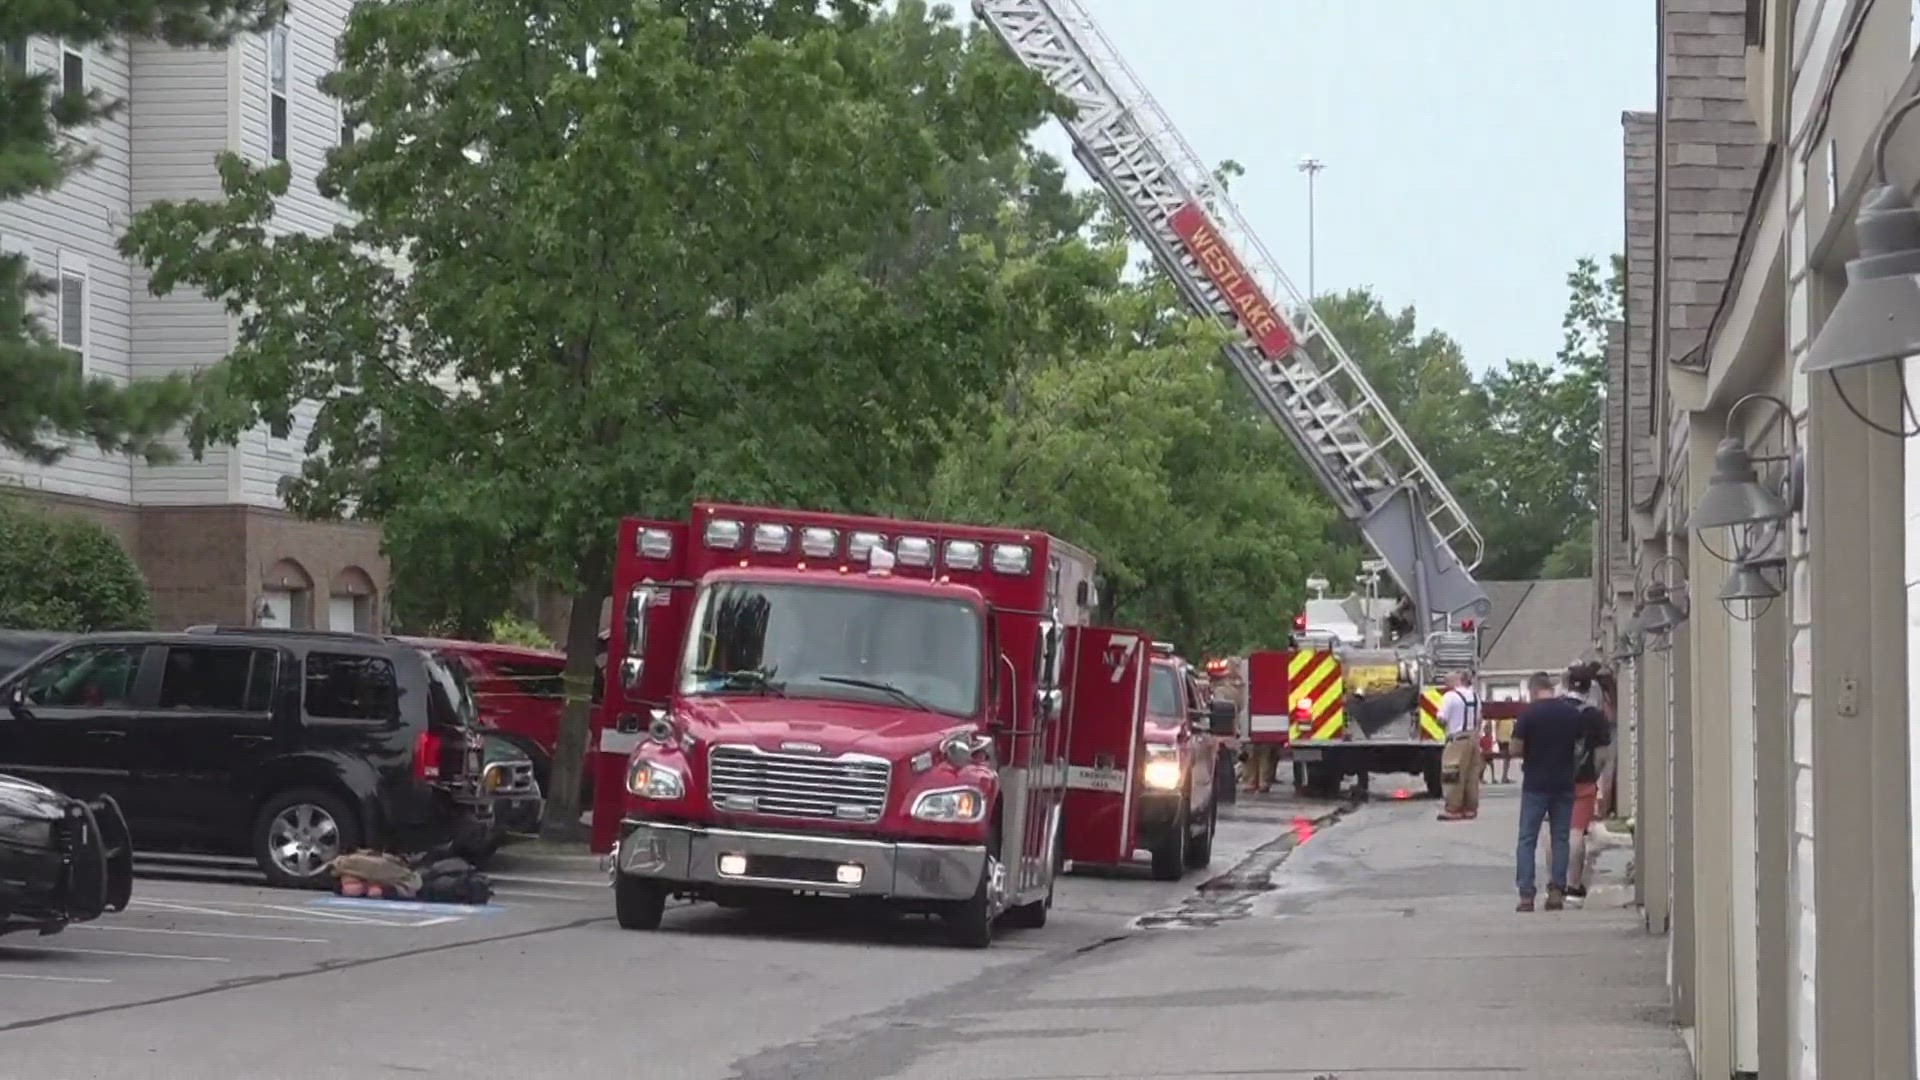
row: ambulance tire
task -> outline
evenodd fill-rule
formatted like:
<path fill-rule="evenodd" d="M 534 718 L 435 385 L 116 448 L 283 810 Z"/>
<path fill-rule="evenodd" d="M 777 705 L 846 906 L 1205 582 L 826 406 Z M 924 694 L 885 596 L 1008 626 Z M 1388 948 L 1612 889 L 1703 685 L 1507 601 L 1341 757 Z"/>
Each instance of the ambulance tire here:
<path fill-rule="evenodd" d="M 949 939 L 957 947 L 983 949 L 992 945 L 995 918 L 990 893 L 990 883 L 994 864 L 1000 852 L 999 831 L 997 826 L 992 830 L 986 859 L 974 897 L 954 904 L 943 916 Z"/>
<path fill-rule="evenodd" d="M 658 929 L 662 921 L 666 895 L 665 889 L 645 879 L 622 874 L 615 881 L 616 917 L 618 925 L 624 930 L 649 931 Z"/>
<path fill-rule="evenodd" d="M 1217 830 L 1218 812 L 1218 801 L 1217 797 L 1209 803 L 1204 832 L 1190 842 L 1186 854 L 1186 867 L 1197 870 L 1208 868 L 1211 861 L 1214 838 Z"/>
<path fill-rule="evenodd" d="M 1001 918 L 1001 924 L 1010 929 L 1040 929 L 1046 926 L 1054 901 L 1057 884 L 1065 866 L 1064 847 L 1056 824 L 1053 847 L 1053 870 L 1047 894 L 1041 900 L 1009 909 Z"/>
<path fill-rule="evenodd" d="M 1161 835 L 1157 843 L 1151 849 L 1153 878 L 1162 881 L 1178 881 L 1183 875 L 1187 865 L 1191 828 L 1186 796 L 1184 792 L 1174 821 Z"/>

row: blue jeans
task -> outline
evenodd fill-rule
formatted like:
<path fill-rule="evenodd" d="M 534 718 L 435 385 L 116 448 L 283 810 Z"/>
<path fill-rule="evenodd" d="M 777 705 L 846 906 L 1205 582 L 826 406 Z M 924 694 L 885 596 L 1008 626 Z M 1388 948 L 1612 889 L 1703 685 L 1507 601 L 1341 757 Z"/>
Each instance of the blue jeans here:
<path fill-rule="evenodd" d="M 1575 794 L 1570 790 L 1563 793 L 1523 791 L 1520 812 L 1518 841 L 1516 851 L 1516 882 L 1519 894 L 1530 898 L 1536 894 L 1535 872 L 1536 866 L 1535 852 L 1542 823 L 1548 824 L 1551 848 L 1550 887 L 1563 891 L 1566 885 L 1570 859 L 1570 834 L 1575 801 Z"/>

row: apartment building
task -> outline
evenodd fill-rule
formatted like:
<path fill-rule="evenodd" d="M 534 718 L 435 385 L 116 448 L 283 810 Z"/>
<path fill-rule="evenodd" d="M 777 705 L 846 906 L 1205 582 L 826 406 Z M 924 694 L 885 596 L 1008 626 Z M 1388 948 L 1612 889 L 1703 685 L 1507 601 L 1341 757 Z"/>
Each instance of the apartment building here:
<path fill-rule="evenodd" d="M 1654 0 L 1660 5 L 1657 110 L 1623 119 L 1629 297 L 1612 364 L 1597 574 L 1599 643 L 1622 672 L 1623 789 L 1635 820 L 1636 892 L 1649 932 L 1666 936 L 1673 1007 L 1702 1077 L 1913 1077 L 1920 1065 L 1915 922 L 1920 812 L 1920 740 L 1909 735 L 1920 709 L 1920 493 L 1920 413 L 1903 409 L 1905 360 L 1818 369 L 1859 344 L 1857 312 L 1838 311 L 1860 241 L 1854 218 L 1874 180 L 1873 142 L 1898 104 L 1920 94 L 1920 5 L 1911 0 Z M 1906 193 L 1920 184 L 1920 119 L 1892 128 L 1889 177 Z M 1879 333 L 1920 323 L 1919 305 L 1865 319 Z"/>
<path fill-rule="evenodd" d="M 285 161 L 293 180 L 272 227 L 283 232 L 330 229 L 344 211 L 315 193 L 313 179 L 345 132 L 338 107 L 316 84 L 331 67 L 351 0 L 310 0 L 294 6 L 282 28 L 243 37 L 224 50 L 177 49 L 146 41 L 99 49 L 39 38 L 8 45 L 3 62 L 52 73 L 69 88 L 87 87 L 124 103 L 117 115 L 79 133 L 96 154 L 93 165 L 50 194 L 0 205 L 0 247 L 28 255 L 39 272 L 59 284 L 41 315 L 90 374 L 123 381 L 198 369 L 223 358 L 234 341 L 235 323 L 220 304 L 196 295 L 150 296 L 143 271 L 118 255 L 115 244 L 133 214 L 158 200 L 218 197 L 215 156 L 231 150 L 258 164 Z M 46 468 L 0 454 L 0 484 L 58 512 L 86 515 L 115 529 L 146 574 L 163 627 L 210 621 L 367 629 L 381 625 L 387 578 L 377 529 L 363 524 L 302 522 L 285 512 L 278 486 L 302 461 L 310 409 L 286 439 L 257 429 L 238 443 L 160 467 L 103 454 L 84 444 Z"/>

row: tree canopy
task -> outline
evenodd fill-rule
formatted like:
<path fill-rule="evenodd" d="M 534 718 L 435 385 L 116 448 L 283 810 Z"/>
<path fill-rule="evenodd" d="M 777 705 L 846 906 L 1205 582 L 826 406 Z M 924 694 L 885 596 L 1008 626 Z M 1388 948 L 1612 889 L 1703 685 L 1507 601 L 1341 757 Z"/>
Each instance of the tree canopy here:
<path fill-rule="evenodd" d="M 951 424 L 989 413 L 1007 376 L 1093 315 L 1090 287 L 1113 269 L 1083 243 L 1057 168 L 1035 162 L 1021 142 L 1053 103 L 1045 85 L 923 3 L 743 1 L 643 5 L 599 0 L 412 0 L 354 8 L 326 86 L 365 135 L 333 153 L 317 184 L 354 216 L 329 234 L 272 237 L 264 227 L 290 180 L 284 165 L 259 171 L 232 156 L 221 161 L 225 200 L 157 205 L 137 216 L 123 248 L 151 268 L 155 290 L 197 287 L 242 313 L 238 340 L 188 427 L 193 446 L 231 440 L 262 421 L 284 435 L 301 400 L 319 402 L 304 471 L 284 488 L 288 505 L 305 514 L 382 517 L 404 538 L 453 532 L 425 562 L 484 556 L 487 576 L 561 581 L 577 598 L 569 640 L 570 709 L 556 758 L 551 822 L 571 821 L 597 621 L 619 515 L 674 512 L 694 494 L 828 506 L 895 506 L 933 471 Z"/>
<path fill-rule="evenodd" d="M 641 6 L 607 0 L 406 0 L 355 6 L 325 86 L 361 135 L 332 153 L 316 184 L 352 216 L 326 235 L 276 234 L 266 226 L 292 181 L 286 169 L 222 159 L 223 200 L 158 204 L 137 216 L 122 249 L 150 269 L 155 290 L 202 289 L 240 316 L 236 347 L 202 379 L 186 431 L 195 450 L 264 425 L 285 436 L 302 401 L 318 404 L 303 469 L 282 491 L 297 513 L 381 520 L 397 578 L 395 605 L 408 620 L 486 636 L 520 584 L 559 585 L 575 598 L 567 637 L 569 701 L 550 794 L 550 824 L 572 825 L 596 635 L 620 515 L 678 515 L 695 496 L 997 522 L 1054 530 L 1100 556 L 1113 617 L 1200 653 L 1277 643 L 1311 572 L 1343 581 L 1358 561 L 1358 540 L 1218 361 L 1219 331 L 1182 311 L 1164 281 L 1127 276 L 1125 232 L 1098 199 L 1068 192 L 1061 166 L 1024 144 L 1055 101 L 991 40 L 916 0 L 673 0 Z M 1512 365 L 1476 380 L 1452 340 L 1359 290 L 1323 300 L 1326 317 L 1475 516 L 1521 522 L 1495 542 L 1502 569 L 1535 568 L 1572 537 L 1592 466 L 1552 471 L 1553 443 L 1588 429 L 1530 427 L 1546 393 L 1582 408 L 1585 369 Z"/>

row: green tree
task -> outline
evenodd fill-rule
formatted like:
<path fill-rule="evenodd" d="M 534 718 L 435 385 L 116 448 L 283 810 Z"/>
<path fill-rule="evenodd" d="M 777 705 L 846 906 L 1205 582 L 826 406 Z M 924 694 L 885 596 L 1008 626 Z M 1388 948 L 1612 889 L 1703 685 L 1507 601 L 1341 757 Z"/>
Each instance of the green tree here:
<path fill-rule="evenodd" d="M 0 408 L 0 448 L 46 464 L 61 458 L 73 439 L 91 443 L 104 452 L 136 454 L 157 462 L 173 456 L 165 438 L 191 408 L 194 388 L 185 377 L 146 379 L 128 385 L 97 377 L 84 379 L 71 353 L 60 347 L 34 312 L 34 298 L 50 295 L 54 284 L 33 271 L 25 255 L 0 254 Z M 42 0 L 0 5 L 0 43 L 53 39 L 72 47 L 125 47 L 127 38 L 160 40 L 177 45 L 221 45 L 238 32 L 265 28 L 281 14 L 285 0 Z M 57 72 L 22 70 L 0 60 L 0 202 L 51 191 L 72 174 L 91 165 L 95 152 L 64 133 L 114 114 L 122 104 L 93 91 L 69 92 L 57 81 Z"/>
<path fill-rule="evenodd" d="M 1311 571 L 1341 572 L 1348 562 L 1323 539 L 1333 515 L 1326 501 L 1301 485 L 1290 447 L 1268 426 L 1218 359 L 1222 335 L 1207 323 L 1175 313 L 1170 287 L 1151 279 L 1109 292 L 1100 336 L 1081 339 L 1056 362 L 1030 367 L 1017 380 L 1016 407 L 1001 412 L 977 435 L 956 441 L 934 476 L 927 512 L 937 517 L 1043 528 L 1090 549 L 1099 558 L 1111 620 L 1150 631 L 1194 655 L 1272 645 L 1282 638 Z"/>
<path fill-rule="evenodd" d="M 1569 300 L 1563 321 L 1564 341 L 1553 363 L 1513 359 L 1482 377 L 1490 415 L 1482 432 L 1482 462 L 1471 480 L 1475 515 L 1489 541 L 1488 578 L 1531 579 L 1542 575 L 1577 576 L 1591 572 L 1588 563 L 1573 568 L 1583 546 L 1589 547 L 1598 486 L 1606 383 L 1606 327 L 1622 310 L 1623 263 L 1616 257 L 1607 277 L 1593 258 L 1581 258 L 1568 276 Z M 1548 559 L 1564 547 L 1550 570 Z"/>
<path fill-rule="evenodd" d="M 411 0 L 355 7 L 326 86 L 366 135 L 334 153 L 317 183 L 356 215 L 329 235 L 270 238 L 262 227 L 289 176 L 223 159 L 224 202 L 154 206 L 136 220 L 124 248 L 151 268 L 156 290 L 192 284 L 244 312 L 237 344 L 189 431 L 196 447 L 264 422 L 285 433 L 297 401 L 320 402 L 306 466 L 285 497 L 302 514 L 480 522 L 459 544 L 503 557 L 485 571 L 506 581 L 545 577 L 569 585 L 568 702 L 555 760 L 548 827 L 573 832 L 600 607 L 607 592 L 616 519 L 623 513 L 679 514 L 692 494 L 827 505 L 885 504 L 933 458 L 951 416 L 987 412 L 1006 373 L 1077 318 L 1072 283 L 1100 269 L 1073 241 L 1024 247 L 1027 228 L 953 237 L 954 177 L 995 172 L 1052 104 L 1048 90 L 997 50 L 916 1 L 708 0 Z M 995 203 L 996 219 L 1064 212 L 1054 198 Z M 1023 171 L 1020 190 L 1041 190 L 1046 179 Z"/>
<path fill-rule="evenodd" d="M 51 516 L 33 511 L 11 497 L 0 497 L 0 627 L 77 632 L 150 628 L 153 619 L 146 581 L 118 539 L 107 528 L 91 522 Z"/>

